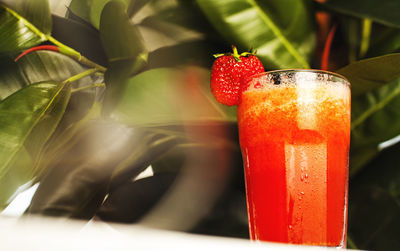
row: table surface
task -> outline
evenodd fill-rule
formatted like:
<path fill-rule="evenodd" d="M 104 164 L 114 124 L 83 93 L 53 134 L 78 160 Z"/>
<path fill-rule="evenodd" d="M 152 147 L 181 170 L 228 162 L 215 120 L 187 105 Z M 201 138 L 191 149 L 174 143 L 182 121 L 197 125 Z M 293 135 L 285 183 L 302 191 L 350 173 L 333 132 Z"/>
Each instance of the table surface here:
<path fill-rule="evenodd" d="M 132 224 L 110 224 L 99 221 L 92 221 L 88 222 L 55 218 L 31 217 L 10 217 L 0 216 L 0 230 L 1 250 L 38 250 L 42 251 L 51 250 L 108 250 L 191 250 L 203 250 L 207 251 L 212 250 L 288 250 L 330 250 L 334 248 L 287 245 L 264 242 L 252 242 L 243 239 L 205 236 L 164 230 L 154 229 Z"/>

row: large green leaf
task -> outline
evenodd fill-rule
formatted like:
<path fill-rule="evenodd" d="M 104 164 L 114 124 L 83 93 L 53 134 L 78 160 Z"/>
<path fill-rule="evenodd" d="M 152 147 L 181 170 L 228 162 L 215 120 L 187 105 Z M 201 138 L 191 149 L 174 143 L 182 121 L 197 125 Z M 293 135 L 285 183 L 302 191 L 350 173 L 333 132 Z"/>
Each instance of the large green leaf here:
<path fill-rule="evenodd" d="M 79 74 L 85 70 L 81 65 L 72 59 L 64 55 L 55 52 L 47 51 L 37 51 L 29 54 L 21 58 L 18 62 L 19 69 L 30 83 L 46 81 L 55 81 L 60 82 L 64 81 L 72 76 Z M 64 129 L 82 118 L 92 107 L 96 97 L 96 88 L 89 88 L 82 91 L 72 93 L 70 101 L 62 122 L 60 126 L 59 131 Z M 95 82 L 103 82 L 102 77 L 91 77 L 87 76 L 76 81 L 71 85 L 74 89 L 86 87 L 91 85 Z"/>
<path fill-rule="evenodd" d="M 113 0 L 96 0 L 98 1 L 93 1 L 91 5 L 90 6 L 90 18 L 91 22 L 95 27 L 99 29 L 100 25 L 100 22 L 101 14 L 106 4 Z M 125 4 L 125 9 L 128 10 L 128 6 L 131 1 L 132 0 L 119 0 Z"/>
<path fill-rule="evenodd" d="M 138 17 L 133 17 L 132 21 L 137 24 L 139 29 L 142 33 L 149 51 L 169 46 L 175 46 L 185 42 L 192 42 L 200 40 L 205 40 L 205 36 L 209 36 L 213 29 L 197 5 L 195 1 L 191 0 L 192 1 L 166 1 L 162 2 L 154 1 L 150 1 L 149 4 L 138 13 Z M 210 51 L 204 55 L 210 57 L 210 52 L 213 48 L 206 47 L 208 44 L 204 46 Z M 219 38 L 214 32 L 213 35 L 212 40 L 218 40 Z M 187 49 L 180 54 L 190 53 Z M 194 47 L 192 52 L 196 50 Z"/>
<path fill-rule="evenodd" d="M 116 0 L 114 0 L 107 3 L 104 8 L 101 16 L 100 31 L 100 36 L 108 58 L 109 64 L 109 68 L 106 73 L 105 80 L 107 87 L 104 103 L 104 113 L 107 114 L 113 110 L 115 103 L 122 94 L 127 80 L 130 76 L 136 73 L 143 68 L 147 61 L 148 53 L 143 41 L 143 39 L 138 29 L 130 21 L 126 11 L 126 7 L 124 3 Z"/>
<path fill-rule="evenodd" d="M 36 51 L 38 52 L 33 52 L 19 59 L 17 63 L 19 67 L 24 73 L 29 81 L 32 83 L 52 80 L 53 81 L 61 82 L 75 75 L 84 71 L 84 68 L 78 63 L 74 60 L 66 56 L 56 52 L 48 51 Z M 81 79 L 74 83 L 74 87 L 77 87 L 87 85 L 91 83 L 91 77 L 86 77 Z"/>
<path fill-rule="evenodd" d="M 0 4 L 0 37 L 2 38 L 0 41 L 0 52 L 8 52 L 19 51 L 36 45 L 47 40 L 47 36 L 32 24 L 14 11 Z"/>
<path fill-rule="evenodd" d="M 138 30 L 129 20 L 126 10 L 126 5 L 117 0 L 112 0 L 106 4 L 103 10 L 101 18 L 100 31 L 101 39 L 106 51 L 106 54 L 110 62 L 127 59 L 137 61 L 137 70 L 143 65 L 147 58 L 147 51 L 141 35 Z"/>
<path fill-rule="evenodd" d="M 190 122 L 225 121 L 235 121 L 236 117 L 235 108 L 228 108 L 217 103 L 211 93 L 209 86 L 209 71 L 197 68 L 191 68 L 184 70 L 174 70 L 163 68 L 152 70 L 144 72 L 130 79 L 122 96 L 112 116 L 115 119 L 124 123 L 143 126 L 152 125 L 158 126 L 183 123 L 183 121 Z"/>
<path fill-rule="evenodd" d="M 52 28 L 52 22 L 50 8 L 48 0 L 17 0 L 16 9 L 18 13 L 31 23 L 38 29 L 43 33 L 47 35 L 50 35 Z"/>
<path fill-rule="evenodd" d="M 400 29 L 396 28 L 388 27 L 382 25 L 374 24 L 371 33 L 374 34 L 371 38 L 371 42 L 370 47 L 367 54 L 367 57 L 374 57 L 384 55 L 390 53 L 396 53 L 400 52 Z"/>
<path fill-rule="evenodd" d="M 348 233 L 357 248 L 364 250 L 398 250 L 400 247 L 400 239 L 398 238 L 400 231 L 400 170 L 397 165 L 400 161 L 400 145 L 398 144 L 390 148 L 386 149 L 361 172 L 355 178 L 350 180 L 349 199 L 349 210 Z"/>
<path fill-rule="evenodd" d="M 138 25 L 139 30 L 143 35 L 146 45 L 149 49 L 150 52 L 163 47 L 178 45 L 182 43 L 190 41 L 192 42 L 198 40 L 204 40 L 203 36 L 199 33 L 192 30 L 186 29 L 178 25 L 166 21 L 161 19 L 157 16 L 150 16 L 141 21 Z M 182 54 L 186 53 L 184 51 Z"/>
<path fill-rule="evenodd" d="M 19 67 L 26 77 L 31 83 L 51 80 L 61 82 L 71 77 L 84 71 L 84 68 L 78 63 L 72 59 L 64 55 L 49 51 L 37 51 L 29 54 L 20 59 L 18 62 Z M 64 143 L 71 135 L 65 135 L 65 129 L 69 132 L 76 130 L 75 126 L 76 124 L 79 129 L 82 118 L 84 120 L 88 113 L 91 113 L 97 97 L 97 88 L 89 88 L 81 91 L 72 93 L 64 114 L 51 140 L 52 144 L 50 144 L 52 149 L 58 149 L 59 146 L 66 147 Z M 97 79 L 94 77 L 87 76 L 72 83 L 73 90 L 91 85 L 95 82 L 102 82 L 102 78 Z M 41 160 L 49 158 L 48 151 L 41 152 L 40 158 L 35 165 L 35 168 L 40 172 L 47 167 Z M 89 117 L 91 118 L 95 117 L 97 113 L 95 112 Z"/>
<path fill-rule="evenodd" d="M 398 119 L 400 116 L 400 77 L 387 84 L 353 99 L 352 102 L 352 122 L 351 126 L 352 132 L 352 143 L 354 147 L 369 145 L 377 145 L 382 142 L 390 139 L 400 134 L 400 120 Z"/>
<path fill-rule="evenodd" d="M 380 23 L 391 26 L 400 27 L 400 14 L 399 16 L 400 2 L 397 0 L 387 0 L 378 2 L 373 0 L 350 0 L 352 1 L 344 0 L 329 0 L 325 2 L 326 6 L 330 8 L 348 15 L 350 15 L 362 18 L 369 18 Z"/>
<path fill-rule="evenodd" d="M 0 59 L 0 100 L 4 99 L 11 94 L 28 85 L 29 81 L 25 75 L 20 69 L 13 59 L 8 56 L 1 56 Z"/>
<path fill-rule="evenodd" d="M 362 94 L 384 85 L 392 81 L 400 76 L 400 52 L 395 54 L 390 54 L 378 57 L 362 60 L 351 64 L 345 67 L 338 70 L 337 72 L 343 75 L 350 81 L 351 85 L 352 96 L 358 96 Z"/>
<path fill-rule="evenodd" d="M 31 165 L 21 165 L 20 161 L 29 155 L 33 158 L 43 146 L 55 129 L 63 114 L 69 99 L 70 93 L 70 85 L 67 85 L 49 81 L 30 85 L 4 99 L 0 104 L 0 183 L 2 194 L 0 202 L 0 207 L 4 207 L 8 202 L 9 198 L 19 186 L 29 181 L 34 175 Z M 3 181 L 10 178 L 17 182 L 12 184 Z"/>
<path fill-rule="evenodd" d="M 313 26 L 312 15 L 305 1 L 293 0 L 255 1 L 257 0 L 197 0 L 197 2 L 213 25 L 225 38 L 228 42 L 246 50 L 253 48 L 258 51 L 258 55 L 265 65 L 266 69 L 289 68 L 309 68 L 309 63 L 315 47 L 315 35 Z"/>
<path fill-rule="evenodd" d="M 82 19 L 89 23 L 90 23 L 90 2 L 92 1 L 82 0 L 72 0 L 70 3 L 70 5 L 68 7 L 67 17 L 70 18 L 74 15 L 77 16 Z M 72 12 L 73 14 L 70 13 Z"/>
<path fill-rule="evenodd" d="M 93 105 L 89 109 L 87 104 L 82 104 L 82 96 L 78 96 L 79 102 L 76 101 L 76 93 L 72 93 L 70 100 L 63 118 L 52 137 L 45 146 L 35 164 L 35 169 L 39 175 L 38 180 L 42 179 L 41 178 L 42 171 L 47 169 L 58 159 L 71 149 L 80 137 L 80 132 L 92 121 L 100 118 L 101 110 L 101 104 L 94 102 L 91 97 L 88 97 L 89 102 L 88 103 Z"/>

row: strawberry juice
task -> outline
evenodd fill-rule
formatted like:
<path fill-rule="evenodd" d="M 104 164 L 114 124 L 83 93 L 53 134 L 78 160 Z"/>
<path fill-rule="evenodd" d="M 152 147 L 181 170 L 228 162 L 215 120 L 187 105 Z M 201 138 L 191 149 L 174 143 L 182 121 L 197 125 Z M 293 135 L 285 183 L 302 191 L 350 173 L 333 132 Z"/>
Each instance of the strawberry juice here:
<path fill-rule="evenodd" d="M 287 71 L 278 71 L 256 75 L 246 82 L 239 103 L 237 111 L 241 149 L 244 163 L 250 236 L 251 240 L 257 240 L 312 245 L 344 247 L 346 239 L 348 181 L 348 156 L 350 136 L 350 85 L 345 79 L 338 75 L 321 71 L 305 70 L 291 70 Z"/>

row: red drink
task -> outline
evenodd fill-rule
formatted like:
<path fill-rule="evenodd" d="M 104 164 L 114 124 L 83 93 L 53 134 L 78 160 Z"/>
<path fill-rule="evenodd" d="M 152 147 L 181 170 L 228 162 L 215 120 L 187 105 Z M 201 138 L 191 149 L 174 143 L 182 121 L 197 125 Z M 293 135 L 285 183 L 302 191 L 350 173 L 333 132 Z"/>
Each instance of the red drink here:
<path fill-rule="evenodd" d="M 348 82 L 339 76 L 320 71 L 292 70 L 290 71 L 279 71 L 257 75 L 250 80 L 242 94 L 237 112 L 239 128 L 240 142 L 244 163 L 250 235 L 250 239 L 300 244 L 344 247 L 346 237 L 348 174 L 348 158 L 350 131 L 350 91 Z"/>

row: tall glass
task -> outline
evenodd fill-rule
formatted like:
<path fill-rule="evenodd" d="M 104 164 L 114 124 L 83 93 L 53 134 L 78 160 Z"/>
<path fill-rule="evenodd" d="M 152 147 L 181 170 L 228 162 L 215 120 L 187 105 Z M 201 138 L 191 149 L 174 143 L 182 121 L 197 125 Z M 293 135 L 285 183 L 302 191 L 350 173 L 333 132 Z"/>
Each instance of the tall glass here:
<path fill-rule="evenodd" d="M 350 84 L 342 76 L 329 72 L 314 70 L 280 70 L 256 75 L 246 81 L 237 111 L 240 143 L 244 164 L 250 236 L 252 240 L 272 241 L 288 243 L 311 245 L 344 247 L 346 240 L 348 184 L 348 156 L 350 140 Z"/>

